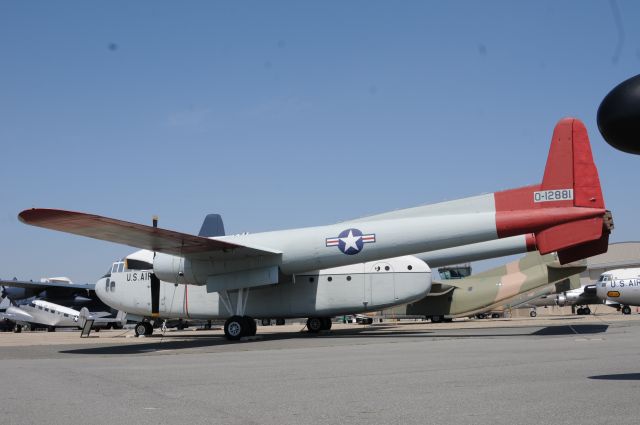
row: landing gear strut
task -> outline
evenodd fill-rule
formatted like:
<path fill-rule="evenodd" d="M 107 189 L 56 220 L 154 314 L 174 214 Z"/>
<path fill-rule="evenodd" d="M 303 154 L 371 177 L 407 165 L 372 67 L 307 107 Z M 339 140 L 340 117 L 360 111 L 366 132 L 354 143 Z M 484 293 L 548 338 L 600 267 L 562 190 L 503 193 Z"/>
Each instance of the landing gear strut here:
<path fill-rule="evenodd" d="M 255 336 L 257 331 L 257 325 L 254 319 L 244 314 L 248 300 L 249 292 L 249 288 L 242 288 L 237 291 L 236 308 L 234 309 L 231 299 L 227 290 L 219 291 L 220 299 L 225 308 L 232 316 L 225 321 L 224 330 L 225 335 L 228 340 L 238 340 L 246 336 Z"/>

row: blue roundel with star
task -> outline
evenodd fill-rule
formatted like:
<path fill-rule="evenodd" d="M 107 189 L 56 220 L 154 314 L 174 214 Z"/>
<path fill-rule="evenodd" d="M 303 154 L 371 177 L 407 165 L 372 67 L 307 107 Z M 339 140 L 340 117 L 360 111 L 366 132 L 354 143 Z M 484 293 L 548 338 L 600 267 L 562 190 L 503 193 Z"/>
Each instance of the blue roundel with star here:
<path fill-rule="evenodd" d="M 326 246 L 329 247 L 337 246 L 341 252 L 347 255 L 355 255 L 362 251 L 365 243 L 375 243 L 375 234 L 364 234 L 361 230 L 354 228 L 350 228 L 345 230 L 344 230 L 336 237 L 326 238 Z"/>

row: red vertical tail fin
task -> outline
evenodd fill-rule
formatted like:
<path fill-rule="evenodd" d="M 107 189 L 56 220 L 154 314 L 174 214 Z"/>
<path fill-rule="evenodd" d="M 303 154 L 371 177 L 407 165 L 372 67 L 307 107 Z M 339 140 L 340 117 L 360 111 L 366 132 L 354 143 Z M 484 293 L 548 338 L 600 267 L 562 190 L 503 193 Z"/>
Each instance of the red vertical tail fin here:
<path fill-rule="evenodd" d="M 608 236 L 612 227 L 611 215 L 606 211 L 598 174 L 593 158 L 586 128 L 580 120 L 573 118 L 564 118 L 555 126 L 542 184 L 495 193 L 497 231 L 500 237 L 534 231 L 538 249 L 542 254 L 557 251 L 562 263 L 604 252 L 608 244 Z"/>

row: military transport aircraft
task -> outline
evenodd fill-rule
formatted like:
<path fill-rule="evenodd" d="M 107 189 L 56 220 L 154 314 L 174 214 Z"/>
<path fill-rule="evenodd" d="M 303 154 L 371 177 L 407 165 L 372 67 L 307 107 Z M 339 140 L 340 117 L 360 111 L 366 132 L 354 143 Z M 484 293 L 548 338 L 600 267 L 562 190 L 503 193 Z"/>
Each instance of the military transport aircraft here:
<path fill-rule="evenodd" d="M 623 314 L 631 314 L 631 306 L 640 306 L 640 268 L 627 268 L 621 269 L 610 270 L 602 274 L 596 284 L 598 297 L 609 304 L 619 304 Z"/>
<path fill-rule="evenodd" d="M 542 256 L 537 252 L 531 252 L 522 258 L 484 272 L 461 279 L 453 279 L 433 282 L 431 292 L 424 298 L 408 305 L 400 306 L 384 311 L 384 315 L 397 317 L 416 316 L 428 318 L 433 322 L 447 321 L 454 318 L 479 316 L 495 310 L 516 307 L 543 294 L 558 291 L 565 291 L 579 285 L 578 273 L 586 269 L 586 264 L 583 260 L 561 266 L 554 253 Z"/>
<path fill-rule="evenodd" d="M 579 120 L 567 117 L 556 124 L 542 183 L 521 188 L 375 215 L 332 225 L 243 235 L 202 237 L 85 213 L 47 209 L 28 209 L 19 214 L 20 220 L 27 224 L 142 248 L 127 259 L 138 261 L 143 267 L 123 263 L 112 275 L 118 274 L 116 282 L 139 279 L 147 281 L 152 304 L 146 310 L 153 317 L 159 317 L 161 281 L 186 285 L 182 302 L 192 304 L 205 293 L 217 293 L 217 314 L 226 318 L 225 335 L 232 340 L 255 332 L 252 317 L 261 318 L 266 305 L 283 307 L 280 317 L 309 317 L 310 328 L 327 326 L 327 318 L 333 315 L 362 312 L 408 302 L 423 297 L 431 286 L 431 270 L 421 261 L 407 255 L 531 233 L 535 234 L 535 247 L 543 254 L 557 251 L 560 263 L 566 263 L 606 251 L 612 224 L 611 215 L 606 209 L 586 130 Z M 395 270 L 404 270 L 378 283 L 379 273 Z M 362 287 L 368 288 L 366 298 L 362 298 Z M 256 289 L 250 302 L 249 289 Z"/>

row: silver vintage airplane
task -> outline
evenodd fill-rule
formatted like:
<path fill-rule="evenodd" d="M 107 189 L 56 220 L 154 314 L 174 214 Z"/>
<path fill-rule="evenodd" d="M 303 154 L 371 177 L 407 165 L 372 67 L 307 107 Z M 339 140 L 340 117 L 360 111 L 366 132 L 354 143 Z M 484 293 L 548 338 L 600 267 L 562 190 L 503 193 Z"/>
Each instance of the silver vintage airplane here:
<path fill-rule="evenodd" d="M 127 261 L 139 261 L 142 266 L 120 263 L 112 274 L 118 284 L 125 285 L 128 278 L 147 280 L 151 303 L 144 311 L 154 317 L 160 316 L 161 282 L 184 286 L 183 302 L 190 304 L 210 299 L 203 294 L 216 294 L 218 309 L 210 310 L 221 318 L 226 317 L 225 334 L 230 340 L 255 333 L 255 319 L 267 315 L 265 309 L 277 307 L 281 317 L 309 317 L 309 329 L 326 328 L 329 316 L 375 310 L 421 298 L 430 290 L 432 272 L 423 262 L 409 255 L 532 233 L 531 244 L 543 254 L 557 251 L 560 262 L 565 263 L 606 251 L 612 223 L 610 214 L 606 209 L 586 130 L 579 120 L 567 117 L 556 125 L 542 183 L 521 188 L 380 214 L 332 225 L 234 236 L 197 236 L 85 213 L 47 209 L 30 209 L 19 213 L 20 220 L 28 224 L 136 247 L 144 249 L 127 257 Z"/>
<path fill-rule="evenodd" d="M 622 313 L 626 315 L 631 314 L 631 306 L 640 306 L 640 268 L 626 268 L 620 269 L 610 270 L 602 274 L 596 283 L 597 297 L 608 304 L 616 304 L 620 306 Z"/>

